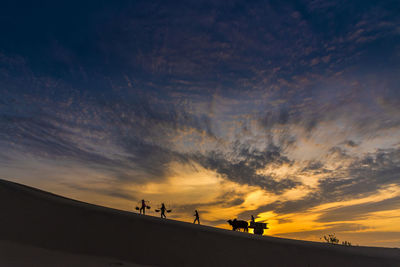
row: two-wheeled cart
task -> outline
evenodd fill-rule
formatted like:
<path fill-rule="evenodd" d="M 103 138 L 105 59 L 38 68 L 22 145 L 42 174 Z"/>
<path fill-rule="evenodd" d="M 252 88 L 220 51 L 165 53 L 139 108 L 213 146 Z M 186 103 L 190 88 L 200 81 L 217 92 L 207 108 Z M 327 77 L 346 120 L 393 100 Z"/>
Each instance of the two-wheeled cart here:
<path fill-rule="evenodd" d="M 264 231 L 264 229 L 270 229 L 267 226 L 268 223 L 264 223 L 251 221 L 249 227 L 249 228 L 253 228 L 254 230 L 253 229 L 254 234 L 262 235 Z"/>

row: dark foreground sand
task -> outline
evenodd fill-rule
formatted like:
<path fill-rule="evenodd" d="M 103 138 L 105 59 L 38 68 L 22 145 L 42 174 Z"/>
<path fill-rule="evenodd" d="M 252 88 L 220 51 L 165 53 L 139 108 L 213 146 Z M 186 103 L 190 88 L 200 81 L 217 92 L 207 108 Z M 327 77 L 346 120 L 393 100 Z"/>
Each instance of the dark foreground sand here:
<path fill-rule="evenodd" d="M 60 251 L 52 250 L 15 243 L 8 241 L 0 241 L 0 266 L 5 267 L 5 266 L 16 267 L 33 267 L 31 266 L 40 267 L 122 267 L 142 267 L 147 265 L 140 265 L 119 260 L 113 259 L 80 254 L 69 253 L 64 251 Z"/>
<path fill-rule="evenodd" d="M 333 266 L 400 266 L 400 249 L 361 247 L 350 247 L 269 237 L 263 237 L 204 226 L 140 215 L 83 203 L 11 182 L 0 180 L 0 266 L 135 266 L 142 265 L 165 266 Z"/>

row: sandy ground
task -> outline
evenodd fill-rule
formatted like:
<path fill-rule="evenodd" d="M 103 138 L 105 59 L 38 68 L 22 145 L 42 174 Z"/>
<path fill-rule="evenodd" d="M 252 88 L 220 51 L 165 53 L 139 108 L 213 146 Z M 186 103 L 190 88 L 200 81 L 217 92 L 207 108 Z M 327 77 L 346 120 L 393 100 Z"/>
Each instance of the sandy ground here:
<path fill-rule="evenodd" d="M 182 222 L 164 219 L 111 209 L 80 202 L 14 183 L 0 180 L 0 234 L 1 246 L 15 252 L 21 247 L 19 263 L 27 265 L 9 265 L 13 260 L 0 254 L 0 266 L 46 266 L 33 261 L 60 259 L 59 262 L 70 260 L 82 261 L 83 265 L 66 265 L 70 266 L 109 266 L 107 265 L 89 265 L 91 260 L 100 264 L 124 263 L 128 262 L 136 264 L 162 266 L 329 266 L 400 266 L 400 249 L 361 247 L 347 247 L 322 243 L 286 239 L 253 235 Z M 33 250 L 38 250 L 38 258 L 32 257 Z M 48 265 L 52 266 L 66 266 L 64 265 Z"/>
<path fill-rule="evenodd" d="M 142 267 L 146 265 L 140 265 L 118 260 L 92 256 L 69 253 L 61 251 L 50 250 L 26 245 L 19 244 L 8 241 L 0 241 L 0 266 L 19 267 L 29 267 L 33 266 L 44 267 L 115 267 Z"/>

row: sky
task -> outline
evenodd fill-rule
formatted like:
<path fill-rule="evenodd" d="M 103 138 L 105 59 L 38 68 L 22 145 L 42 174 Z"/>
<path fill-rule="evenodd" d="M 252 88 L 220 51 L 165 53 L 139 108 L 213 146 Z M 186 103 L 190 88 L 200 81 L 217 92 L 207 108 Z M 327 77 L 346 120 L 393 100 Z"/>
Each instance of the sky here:
<path fill-rule="evenodd" d="M 192 222 L 195 208 L 199 211 L 202 224 L 229 229 L 227 219 L 249 220 L 253 214 L 257 221 L 270 223 L 265 235 L 319 241 L 325 235 L 335 233 L 338 238 L 358 245 L 400 247 L 400 1 L 337 0 L 261 1 L 157 1 L 2 1 L 0 5 L 0 178 L 21 183 L 87 202 L 132 211 L 141 199 L 149 200 L 149 215 L 160 216 L 153 210 L 164 202 L 172 211 L 168 218 Z"/>

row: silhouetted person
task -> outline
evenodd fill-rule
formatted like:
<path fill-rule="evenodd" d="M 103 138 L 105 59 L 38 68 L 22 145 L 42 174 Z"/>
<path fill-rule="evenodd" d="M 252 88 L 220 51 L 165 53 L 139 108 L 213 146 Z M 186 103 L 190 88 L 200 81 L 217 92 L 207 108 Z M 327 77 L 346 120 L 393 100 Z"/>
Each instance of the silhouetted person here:
<path fill-rule="evenodd" d="M 162 205 L 160 209 L 161 213 L 161 218 L 166 218 L 165 212 L 166 210 L 166 208 L 163 202 Z"/>
<path fill-rule="evenodd" d="M 255 219 L 253 215 L 251 215 L 251 221 L 254 222 L 255 222 Z"/>
<path fill-rule="evenodd" d="M 143 215 L 145 215 L 145 211 L 147 206 L 144 199 L 142 199 L 141 204 L 140 211 L 140 213 L 141 215 L 143 210 Z"/>
<path fill-rule="evenodd" d="M 195 215 L 194 213 L 195 219 L 193 223 L 196 223 L 197 220 L 198 224 L 200 224 L 199 215 L 197 210 L 195 210 Z"/>

